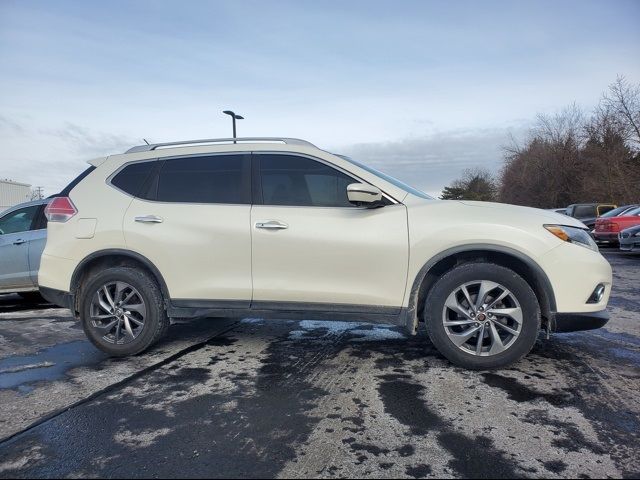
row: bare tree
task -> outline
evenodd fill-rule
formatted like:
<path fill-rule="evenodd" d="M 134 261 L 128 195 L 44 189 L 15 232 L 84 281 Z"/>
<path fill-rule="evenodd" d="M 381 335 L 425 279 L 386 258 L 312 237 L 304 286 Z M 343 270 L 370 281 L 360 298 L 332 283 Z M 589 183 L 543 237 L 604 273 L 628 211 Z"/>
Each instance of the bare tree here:
<path fill-rule="evenodd" d="M 610 85 L 608 92 L 604 94 L 601 103 L 601 108 L 605 109 L 611 114 L 617 117 L 618 119 L 625 128 L 626 139 L 629 140 L 636 151 L 640 149 L 640 84 L 634 85 L 627 81 L 624 76 L 618 76 L 615 82 Z"/>
<path fill-rule="evenodd" d="M 504 202 L 548 208 L 565 206 L 571 203 L 603 201 L 622 204 L 640 201 L 640 85 L 634 86 L 620 76 L 610 87 L 588 120 L 574 103 L 555 115 L 539 115 L 529 137 L 521 147 L 515 142 L 505 150 L 505 161 L 499 184 L 499 199 Z"/>

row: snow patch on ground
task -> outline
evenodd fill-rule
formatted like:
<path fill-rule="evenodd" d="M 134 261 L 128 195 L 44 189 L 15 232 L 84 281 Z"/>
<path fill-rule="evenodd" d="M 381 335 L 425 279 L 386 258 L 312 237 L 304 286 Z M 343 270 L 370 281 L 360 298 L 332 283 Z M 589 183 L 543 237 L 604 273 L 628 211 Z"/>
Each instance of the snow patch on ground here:
<path fill-rule="evenodd" d="M 324 321 L 302 320 L 299 324 L 300 329 L 291 331 L 288 336 L 292 340 L 297 340 L 304 339 L 311 331 L 324 330 L 324 337 L 335 335 L 339 335 L 346 332 L 359 337 L 351 340 L 360 342 L 393 340 L 407 338 L 403 334 L 392 329 L 394 327 L 390 325 L 376 325 L 360 322 Z"/>

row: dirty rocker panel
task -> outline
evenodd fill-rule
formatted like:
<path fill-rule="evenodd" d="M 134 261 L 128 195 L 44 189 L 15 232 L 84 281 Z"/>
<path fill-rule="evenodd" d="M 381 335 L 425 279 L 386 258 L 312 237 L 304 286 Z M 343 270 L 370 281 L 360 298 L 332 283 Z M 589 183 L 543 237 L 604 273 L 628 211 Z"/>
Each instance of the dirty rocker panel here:
<path fill-rule="evenodd" d="M 405 321 L 406 309 L 399 307 L 392 307 L 344 304 L 293 302 L 277 302 L 259 301 L 255 302 L 241 301 L 176 299 L 170 301 L 167 310 L 169 316 L 177 318 L 195 318 L 213 316 L 238 317 L 257 316 L 267 318 L 300 319 L 360 321 L 379 323 L 388 323 L 396 325 L 404 325 Z"/>

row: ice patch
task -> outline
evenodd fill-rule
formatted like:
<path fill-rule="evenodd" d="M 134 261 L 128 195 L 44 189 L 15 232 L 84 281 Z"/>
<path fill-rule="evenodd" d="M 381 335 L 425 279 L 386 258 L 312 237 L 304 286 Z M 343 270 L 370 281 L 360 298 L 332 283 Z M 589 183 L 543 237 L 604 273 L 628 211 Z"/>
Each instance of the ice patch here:
<path fill-rule="evenodd" d="M 399 332 L 386 328 L 382 328 L 376 327 L 370 330 L 353 330 L 349 332 L 354 335 L 358 335 L 361 337 L 351 340 L 357 342 L 381 341 L 403 339 L 407 337 Z"/>
<path fill-rule="evenodd" d="M 246 318 L 241 320 L 241 323 L 246 324 L 262 323 L 265 320 L 261 318 Z"/>
<path fill-rule="evenodd" d="M 374 325 L 362 322 L 326 321 L 303 320 L 299 322 L 299 326 L 303 330 L 294 330 L 289 333 L 290 340 L 298 340 L 306 338 L 310 331 L 319 330 L 324 330 L 323 337 L 342 334 L 346 332 L 350 334 L 358 336 L 358 338 L 351 340 L 360 342 L 393 340 L 406 338 L 402 333 L 392 330 L 393 326 L 389 325 Z"/>

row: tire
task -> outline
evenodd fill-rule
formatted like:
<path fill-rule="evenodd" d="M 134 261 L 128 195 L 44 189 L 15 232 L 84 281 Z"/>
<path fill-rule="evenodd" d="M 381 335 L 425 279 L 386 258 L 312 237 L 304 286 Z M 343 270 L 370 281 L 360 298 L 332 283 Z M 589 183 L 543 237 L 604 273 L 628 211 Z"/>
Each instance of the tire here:
<path fill-rule="evenodd" d="M 18 292 L 18 294 L 21 298 L 30 303 L 47 303 L 47 301 L 43 298 L 39 292 L 40 291 L 33 291 L 29 292 Z"/>
<path fill-rule="evenodd" d="M 513 364 L 530 352 L 536 342 L 541 326 L 540 308 L 536 295 L 528 283 L 514 271 L 493 263 L 468 263 L 455 267 L 440 277 L 430 291 L 425 301 L 424 316 L 427 332 L 434 346 L 453 364 L 468 369 L 477 370 L 501 368 Z M 485 302 L 481 302 L 484 308 L 475 302 L 483 289 Z M 490 305 L 507 290 L 504 299 Z M 479 341 L 481 333 L 483 339 Z M 462 345 L 456 344 L 463 341 Z"/>
<path fill-rule="evenodd" d="M 89 340 L 98 348 L 111 356 L 120 357 L 138 354 L 154 345 L 166 332 L 170 323 L 165 311 L 162 294 L 156 281 L 149 275 L 142 271 L 127 267 L 115 267 L 103 270 L 91 276 L 82 288 L 79 301 L 82 326 Z M 127 300 L 120 308 L 117 302 Z M 118 315 L 110 315 L 109 310 L 114 311 Z M 109 327 L 114 322 L 113 326 Z"/>

